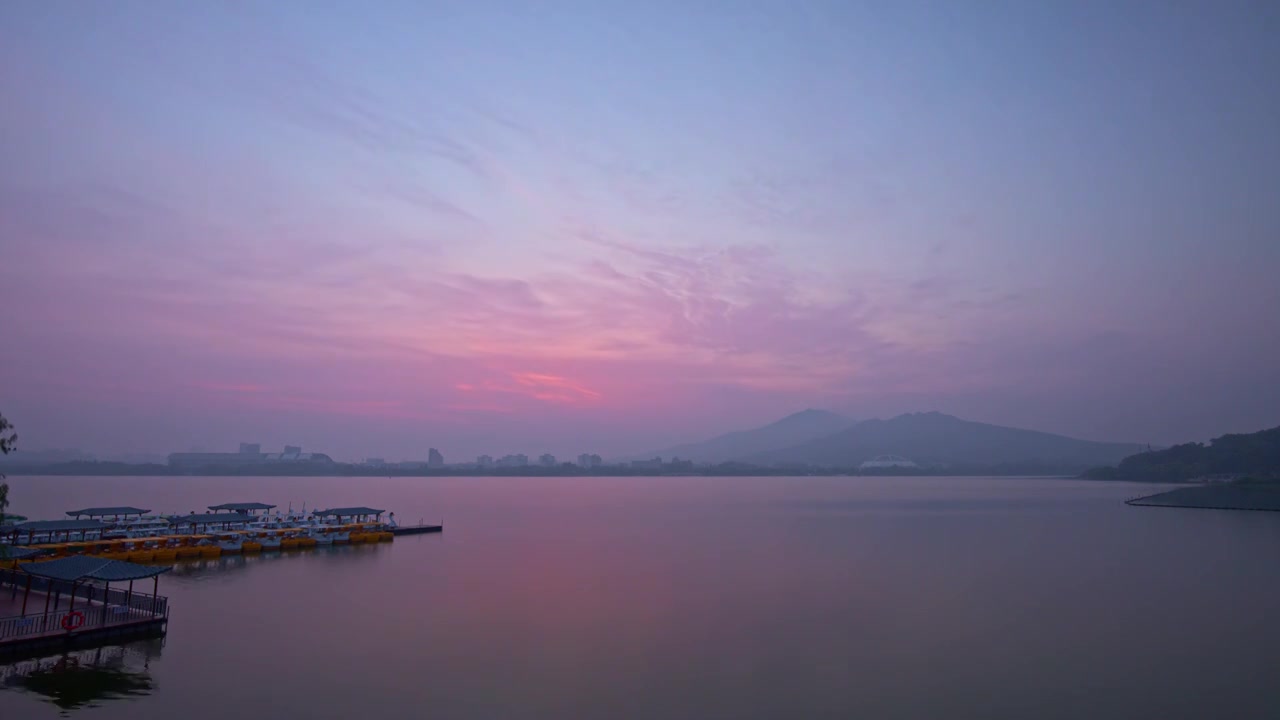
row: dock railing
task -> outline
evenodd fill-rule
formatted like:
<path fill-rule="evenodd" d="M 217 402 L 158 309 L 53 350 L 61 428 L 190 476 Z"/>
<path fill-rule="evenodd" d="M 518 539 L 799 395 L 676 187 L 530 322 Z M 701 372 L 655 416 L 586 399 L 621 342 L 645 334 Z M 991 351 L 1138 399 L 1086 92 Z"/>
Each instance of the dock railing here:
<path fill-rule="evenodd" d="M 0 573 L 0 592 L 17 598 L 26 592 L 28 576 L 32 593 L 58 596 L 57 608 L 45 613 L 46 598 L 32 599 L 25 615 L 0 617 L 0 641 L 64 631 L 62 621 L 73 612 L 83 613 L 83 621 L 79 629 L 92 629 L 168 617 L 168 598 L 147 593 L 110 588 L 84 583 L 75 585 L 65 581 L 54 581 L 27 575 L 18 571 L 3 569 Z M 74 588 L 76 606 L 73 610 L 68 604 Z"/>

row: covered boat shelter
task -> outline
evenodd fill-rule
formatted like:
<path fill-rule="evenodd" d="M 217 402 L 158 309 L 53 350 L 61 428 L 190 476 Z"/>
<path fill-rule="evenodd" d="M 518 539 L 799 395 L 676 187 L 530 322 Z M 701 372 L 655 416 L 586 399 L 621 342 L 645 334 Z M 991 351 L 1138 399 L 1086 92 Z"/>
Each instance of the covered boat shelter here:
<path fill-rule="evenodd" d="M 141 516 L 152 511 L 148 509 L 144 509 L 128 506 L 115 506 L 113 507 L 94 507 L 77 510 L 66 511 L 67 515 L 78 519 L 82 516 L 89 518 L 111 517 L 113 519 L 127 519 L 131 516 Z"/>
<path fill-rule="evenodd" d="M 345 507 L 316 511 L 312 514 L 318 517 L 333 517 L 343 522 L 363 522 L 371 518 L 376 521 L 381 522 L 380 517 L 386 510 L 365 507 Z"/>
<path fill-rule="evenodd" d="M 199 513 L 177 516 L 170 516 L 166 519 L 174 526 L 190 525 L 194 531 L 201 527 L 220 526 L 224 529 L 232 523 L 243 523 L 251 517 L 245 513 L 231 512 L 224 512 L 220 513 Z"/>
<path fill-rule="evenodd" d="M 99 536 L 109 526 L 98 520 L 76 520 L 29 521 L 5 527 L 5 531 L 10 537 L 11 543 L 17 544 L 25 533 L 27 545 L 31 543 L 36 535 L 48 535 L 49 542 L 57 542 L 60 534 L 65 541 L 71 542 L 73 535 L 79 534 L 79 540 L 87 540 L 89 535 L 95 533 Z"/>
<path fill-rule="evenodd" d="M 0 570 L 0 581 L 13 587 L 11 591 L 0 593 L 0 650 L 22 646 L 30 647 L 76 636 L 97 638 L 117 636 L 123 632 L 162 631 L 168 616 L 167 599 L 158 595 L 158 576 L 171 570 L 172 566 L 150 566 L 90 556 L 71 556 L 38 562 L 19 562 L 17 570 Z M 134 582 L 153 579 L 152 593 L 134 592 Z M 127 583 L 127 589 L 112 588 L 113 583 Z"/>
<path fill-rule="evenodd" d="M 252 515 L 258 512 L 265 512 L 275 508 L 276 505 L 257 502 L 247 502 L 243 503 L 225 503 L 220 505 L 208 506 L 209 510 L 215 512 L 233 512 L 243 514 Z"/>

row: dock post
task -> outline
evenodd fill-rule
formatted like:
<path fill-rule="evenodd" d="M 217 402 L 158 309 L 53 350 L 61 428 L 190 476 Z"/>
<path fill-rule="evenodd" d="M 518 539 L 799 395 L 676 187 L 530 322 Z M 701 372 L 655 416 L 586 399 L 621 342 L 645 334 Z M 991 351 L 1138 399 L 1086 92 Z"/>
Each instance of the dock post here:
<path fill-rule="evenodd" d="M 25 617 L 26 610 L 32 581 L 32 576 L 28 573 L 26 586 L 22 605 L 21 616 Z M 16 582 L 15 587 L 16 589 Z"/>

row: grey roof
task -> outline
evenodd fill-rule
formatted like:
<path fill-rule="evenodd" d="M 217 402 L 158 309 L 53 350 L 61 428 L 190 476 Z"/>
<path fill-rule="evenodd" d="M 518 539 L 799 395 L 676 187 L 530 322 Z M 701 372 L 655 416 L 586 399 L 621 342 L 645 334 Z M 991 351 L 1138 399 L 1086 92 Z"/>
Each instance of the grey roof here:
<path fill-rule="evenodd" d="M 172 523 L 185 523 L 200 524 L 246 522 L 246 516 L 241 513 L 206 513 L 200 514 L 196 514 L 169 516 L 167 519 Z"/>
<path fill-rule="evenodd" d="M 217 511 L 220 510 L 243 511 L 256 510 L 269 510 L 275 508 L 276 505 L 254 502 L 248 502 L 246 503 L 227 503 L 219 505 L 208 506 L 208 509 Z"/>
<path fill-rule="evenodd" d="M 31 521 L 20 523 L 7 529 L 10 531 L 27 532 L 75 532 L 91 530 L 100 530 L 108 526 L 97 520 L 50 520 L 48 521 Z"/>
<path fill-rule="evenodd" d="M 151 512 L 150 509 L 143 509 L 127 506 L 120 506 L 116 507 L 97 507 L 68 511 L 65 513 L 70 516 L 80 516 L 82 515 L 92 517 L 127 515 L 141 515 Z"/>
<path fill-rule="evenodd" d="M 314 512 L 313 515 L 324 516 L 349 517 L 354 516 L 383 514 L 385 510 L 369 508 L 370 507 L 346 507 L 344 508 L 336 508 Z"/>
<path fill-rule="evenodd" d="M 110 582 L 149 578 L 171 570 L 173 566 L 146 566 L 128 562 L 80 555 L 76 555 L 35 563 L 19 563 L 19 568 L 30 575 L 58 580 L 73 581 L 88 579 Z"/>
<path fill-rule="evenodd" d="M 0 559 L 9 560 L 21 560 L 40 555 L 48 551 L 38 548 L 32 548 L 8 545 L 0 545 Z"/>

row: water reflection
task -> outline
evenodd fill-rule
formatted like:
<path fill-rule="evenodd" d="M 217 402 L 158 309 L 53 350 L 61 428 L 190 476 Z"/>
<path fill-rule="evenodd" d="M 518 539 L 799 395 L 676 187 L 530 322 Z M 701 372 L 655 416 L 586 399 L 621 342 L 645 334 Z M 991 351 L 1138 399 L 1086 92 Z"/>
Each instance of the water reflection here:
<path fill-rule="evenodd" d="M 178 561 L 171 572 L 174 577 L 196 580 L 202 580 L 230 571 L 238 571 L 278 563 L 297 562 L 310 559 L 329 564 L 362 560 L 378 552 L 385 543 L 376 543 L 302 549 L 279 552 L 271 552 L 223 556 L 219 558 Z"/>
<path fill-rule="evenodd" d="M 0 666 L 0 687 L 6 690 L 25 692 L 39 696 L 61 709 L 63 717 L 76 709 L 100 707 L 105 701 L 129 699 L 150 695 L 155 687 L 149 671 L 150 662 L 161 654 L 163 640 L 158 639 L 117 646 L 109 646 L 65 653 L 60 655 L 24 660 Z"/>

